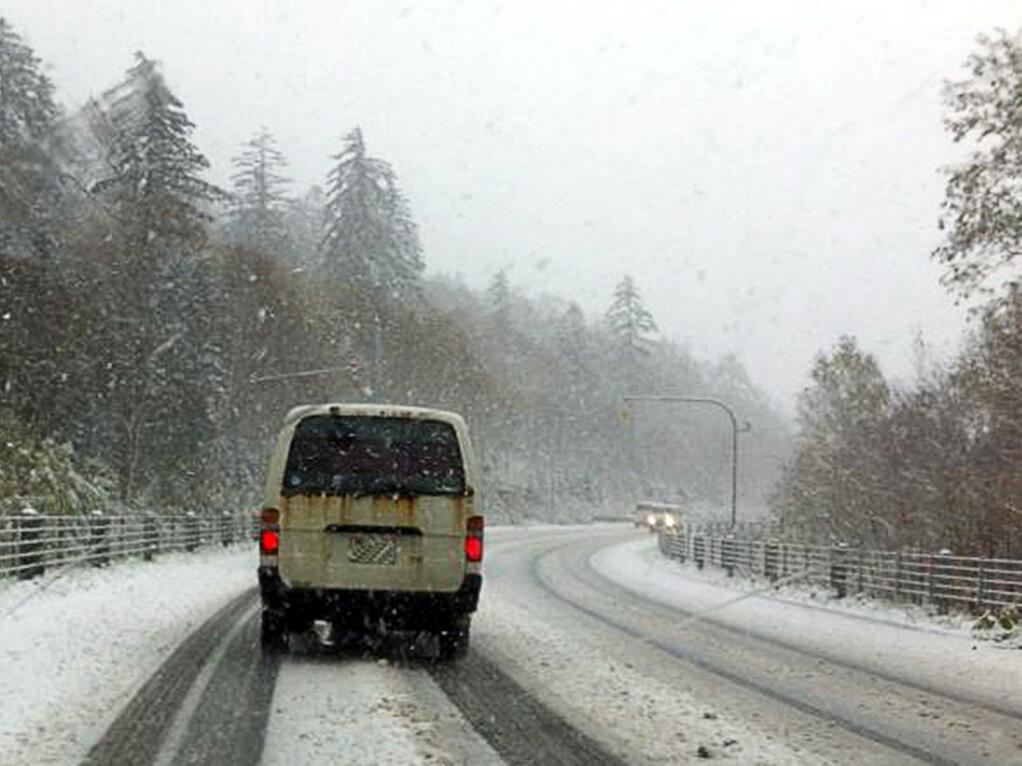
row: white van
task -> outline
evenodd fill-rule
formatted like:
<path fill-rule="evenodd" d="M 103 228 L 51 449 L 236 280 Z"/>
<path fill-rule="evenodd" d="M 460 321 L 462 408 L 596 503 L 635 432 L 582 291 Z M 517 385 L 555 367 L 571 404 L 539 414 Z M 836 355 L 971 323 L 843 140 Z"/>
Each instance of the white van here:
<path fill-rule="evenodd" d="M 315 620 L 328 620 L 337 630 L 381 633 L 393 630 L 429 631 L 437 635 L 441 658 L 459 657 L 467 650 L 471 615 L 477 606 L 482 581 L 483 519 L 477 501 L 479 479 L 465 421 L 455 413 L 412 407 L 385 405 L 325 404 L 295 408 L 285 418 L 268 470 L 261 519 L 259 580 L 262 600 L 262 646 L 269 651 L 287 650 L 288 633 L 307 631 Z"/>

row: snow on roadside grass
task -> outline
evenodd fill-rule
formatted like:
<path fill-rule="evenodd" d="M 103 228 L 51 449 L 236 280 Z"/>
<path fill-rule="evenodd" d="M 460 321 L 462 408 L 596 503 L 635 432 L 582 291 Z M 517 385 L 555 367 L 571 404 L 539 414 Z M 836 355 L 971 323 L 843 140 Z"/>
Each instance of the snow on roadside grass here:
<path fill-rule="evenodd" d="M 652 538 L 643 545 L 635 544 L 647 563 L 665 567 L 671 571 L 683 573 L 687 577 L 731 590 L 751 591 L 764 590 L 763 597 L 782 603 L 789 603 L 850 614 L 877 621 L 934 632 L 962 634 L 968 631 L 974 621 L 973 617 L 960 613 L 939 614 L 935 608 L 906 603 L 896 603 L 858 593 L 850 593 L 842 599 L 824 585 L 794 578 L 776 585 L 763 576 L 738 573 L 732 578 L 721 568 L 708 566 L 701 570 L 691 561 L 683 562 L 665 557 L 656 549 L 656 539 Z"/>
<path fill-rule="evenodd" d="M 225 550 L 217 549 L 167 555 L 153 562 L 133 560 L 102 569 L 82 568 L 46 585 L 47 580 L 0 582 L 0 664 L 3 698 L 0 702 L 0 749 L 5 765 L 79 762 L 141 684 L 145 682 L 180 641 L 232 597 L 255 584 L 256 556 L 252 546 L 244 545 Z"/>
<path fill-rule="evenodd" d="M 920 630 L 918 624 L 891 619 L 900 612 L 879 605 L 871 610 L 865 604 L 845 610 L 749 592 L 756 586 L 740 589 L 740 582 L 707 581 L 676 561 L 665 559 L 657 550 L 655 540 L 637 540 L 610 546 L 591 556 L 591 564 L 601 575 L 636 594 L 740 629 L 842 662 L 862 667 L 929 688 L 937 688 L 1012 710 L 1022 710 L 1017 690 L 1022 687 L 1022 662 L 1013 662 L 1014 656 L 970 637 L 966 630 L 939 629 L 935 624 Z"/>

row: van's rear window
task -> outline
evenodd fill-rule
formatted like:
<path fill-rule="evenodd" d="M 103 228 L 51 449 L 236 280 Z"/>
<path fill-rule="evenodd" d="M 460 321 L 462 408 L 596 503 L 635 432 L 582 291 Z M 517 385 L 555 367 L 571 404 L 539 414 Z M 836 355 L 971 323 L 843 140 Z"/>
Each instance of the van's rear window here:
<path fill-rule="evenodd" d="M 299 423 L 291 443 L 282 490 L 283 495 L 310 494 L 374 494 L 457 495 L 465 492 L 465 475 L 456 433 L 451 425 L 440 421 L 387 417 L 321 415 L 307 417 Z"/>

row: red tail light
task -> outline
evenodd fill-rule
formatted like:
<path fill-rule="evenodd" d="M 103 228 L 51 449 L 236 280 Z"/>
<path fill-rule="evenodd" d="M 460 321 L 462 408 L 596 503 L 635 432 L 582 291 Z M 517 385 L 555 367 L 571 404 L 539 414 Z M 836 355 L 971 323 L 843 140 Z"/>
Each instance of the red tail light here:
<path fill-rule="evenodd" d="M 263 529 L 260 535 L 260 551 L 264 554 L 273 555 L 278 553 L 279 543 L 279 532 L 275 530 Z"/>
<path fill-rule="evenodd" d="M 260 534 L 260 550 L 262 554 L 271 555 L 277 555 L 279 547 L 279 526 L 280 514 L 278 508 L 268 507 L 262 510 L 260 516 L 261 527 Z"/>
<path fill-rule="evenodd" d="M 465 547 L 466 561 L 476 563 L 482 561 L 483 549 L 483 539 L 475 537 L 470 537 L 465 539 Z"/>
<path fill-rule="evenodd" d="M 466 560 L 471 563 L 477 563 L 482 561 L 483 555 L 483 543 L 484 521 L 483 516 L 473 516 L 468 518 L 467 523 L 467 535 L 465 539 L 465 552 Z"/>

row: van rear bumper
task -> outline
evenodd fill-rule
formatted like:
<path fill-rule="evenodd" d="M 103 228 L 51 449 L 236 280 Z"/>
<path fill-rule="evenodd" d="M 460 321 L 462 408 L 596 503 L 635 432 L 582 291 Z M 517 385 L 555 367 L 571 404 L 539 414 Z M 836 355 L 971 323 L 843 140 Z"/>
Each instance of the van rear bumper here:
<path fill-rule="evenodd" d="M 292 630 L 303 630 L 316 619 L 328 620 L 341 625 L 362 626 L 383 622 L 389 630 L 425 630 L 448 627 L 451 621 L 476 611 L 482 582 L 482 574 L 467 574 L 458 590 L 453 592 L 380 591 L 306 588 L 291 588 L 281 579 L 277 568 L 262 566 L 258 569 L 260 590 L 264 607 L 282 614 Z"/>

